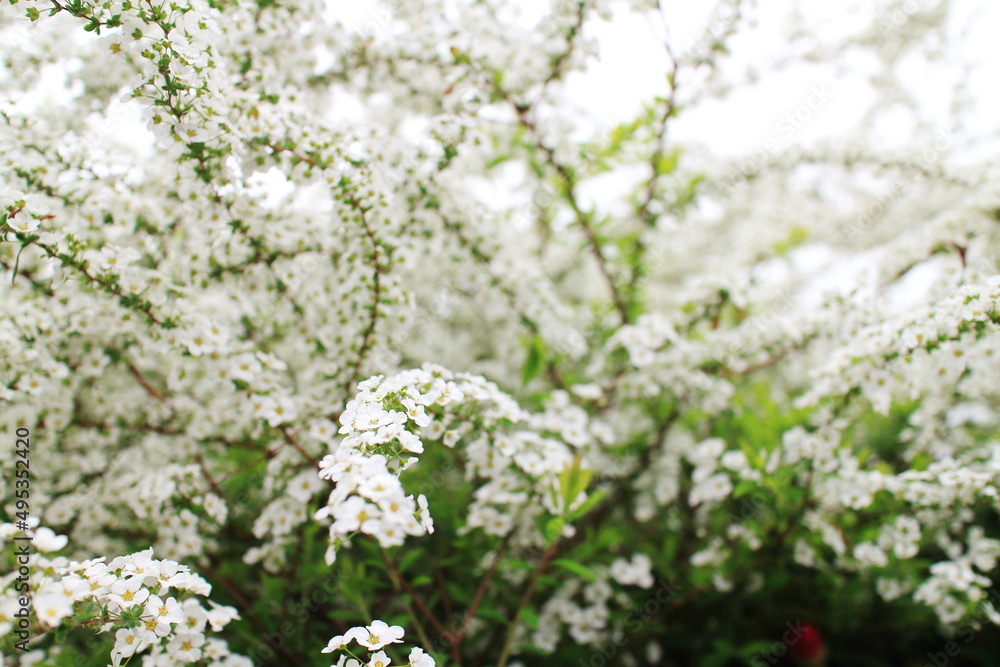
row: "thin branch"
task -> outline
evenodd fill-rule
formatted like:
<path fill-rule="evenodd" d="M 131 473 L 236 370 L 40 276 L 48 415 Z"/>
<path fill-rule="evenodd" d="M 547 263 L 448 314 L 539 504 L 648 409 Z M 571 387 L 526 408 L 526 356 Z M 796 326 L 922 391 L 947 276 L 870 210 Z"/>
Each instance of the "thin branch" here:
<path fill-rule="evenodd" d="M 509 659 L 513 646 L 513 642 L 519 627 L 520 616 L 531 600 L 539 579 L 550 562 L 560 550 L 561 542 L 557 540 L 550 544 L 542 556 L 523 595 L 509 627 L 497 667 L 505 667 Z"/>
<path fill-rule="evenodd" d="M 447 633 L 445 628 L 403 577 L 390 558 L 386 555 L 384 551 L 380 551 L 380 556 L 393 578 L 408 594 L 416 606 L 420 611 L 431 623 L 439 635 L 443 636 Z M 456 666 L 460 664 L 460 656 L 458 652 L 458 644 L 453 642 L 451 646 L 452 658 Z"/>
<path fill-rule="evenodd" d="M 199 567 L 210 577 L 220 583 L 234 599 L 246 618 L 260 634 L 262 639 L 269 634 L 268 630 L 252 610 L 251 604 L 247 598 L 232 581 L 213 570 L 210 566 L 204 564 Z M 300 665 L 300 660 L 282 644 L 272 647 L 286 659 L 285 665 Z M 266 643 L 271 647 L 271 641 Z"/>
<path fill-rule="evenodd" d="M 345 383 L 345 404 L 350 398 L 352 389 L 360 374 L 361 367 L 372 346 L 375 333 L 377 328 L 382 290 L 380 276 L 386 270 L 379 262 L 380 244 L 365 215 L 368 210 L 352 195 L 348 200 L 358 212 L 366 235 L 372 245 L 372 261 L 374 266 L 373 279 L 373 289 L 371 311 L 357 356 L 349 377 Z"/>
<path fill-rule="evenodd" d="M 459 645 L 467 630 L 469 623 L 475 615 L 495 574 L 502 559 L 503 553 L 509 541 L 510 533 L 508 534 L 501 543 L 494 555 L 493 561 L 489 569 L 478 586 L 472 602 L 462 620 L 461 626 L 455 636 L 454 643 Z"/>
<path fill-rule="evenodd" d="M 287 426 L 282 425 L 278 427 L 279 432 L 281 433 L 286 443 L 289 444 L 298 451 L 305 461 L 312 465 L 316 463 L 315 458 L 305 451 L 305 450 L 290 431 Z"/>
<path fill-rule="evenodd" d="M 124 359 L 130 373 L 150 396 L 160 402 L 164 402 L 166 398 L 164 394 L 152 384 L 139 368 L 134 363 L 127 359 Z"/>

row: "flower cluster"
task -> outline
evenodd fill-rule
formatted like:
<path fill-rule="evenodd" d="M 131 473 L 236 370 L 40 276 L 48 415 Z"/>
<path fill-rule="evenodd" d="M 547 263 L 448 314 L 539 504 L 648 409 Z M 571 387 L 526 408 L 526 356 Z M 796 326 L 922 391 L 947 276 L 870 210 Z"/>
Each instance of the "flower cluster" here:
<path fill-rule="evenodd" d="M 612 620 L 613 608 L 629 605 L 629 598 L 624 591 L 635 586 L 646 591 L 654 586 L 650 559 L 644 554 L 636 554 L 630 561 L 620 558 L 613 561 L 609 567 L 593 568 L 590 582 L 573 578 L 562 585 L 542 607 L 538 626 L 530 635 L 532 644 L 552 652 L 557 646 L 559 637 L 566 631 L 576 641 L 582 644 L 597 645 L 609 639 L 615 632 L 623 630 L 624 624 Z"/>
<path fill-rule="evenodd" d="M 392 664 L 388 655 L 382 649 L 390 644 L 401 643 L 405 631 L 399 626 L 391 626 L 380 620 L 375 620 L 370 625 L 351 628 L 343 635 L 333 637 L 322 651 L 323 653 L 342 652 L 336 667 L 387 667 Z M 434 667 L 436 661 L 421 648 L 415 646 L 409 653 L 407 663 L 408 667 Z M 350 648 L 351 642 L 355 642 L 370 653 L 367 660 L 360 659 Z"/>
<path fill-rule="evenodd" d="M 377 376 L 359 384 L 360 391 L 340 416 L 340 439 L 320 463 L 320 477 L 336 484 L 325 505 L 314 517 L 319 520 L 332 519 L 327 560 L 332 563 L 338 549 L 357 533 L 373 535 L 383 547 L 402 545 L 406 535 L 418 535 L 434 531 L 426 497 L 407 495 L 398 477 L 418 461 L 426 441 L 440 441 L 444 447 L 462 449 L 467 459 L 466 476 L 485 480 L 477 489 L 463 531 L 481 527 L 487 534 L 503 536 L 516 529 L 525 512 L 536 516 L 543 507 L 558 517 L 584 500 L 574 495 L 569 504 L 560 500 L 558 475 L 573 461 L 572 446 L 537 433 L 547 427 L 575 435 L 572 439 L 582 444 L 587 423 L 562 422 L 545 413 L 531 415 L 520 408 L 514 400 L 482 377 L 449 371 L 438 366 L 426 365 L 422 369 L 403 372 L 389 378 Z M 522 423 L 538 430 L 513 430 Z M 525 540 L 540 538 L 536 531 Z"/>
<path fill-rule="evenodd" d="M 111 559 L 103 557 L 80 562 L 43 555 L 61 549 L 66 545 L 66 536 L 57 536 L 46 527 L 35 529 L 31 542 L 38 551 L 29 556 L 25 568 L 31 573 L 27 590 L 13 587 L 17 572 L 4 576 L 5 588 L 0 598 L 0 637 L 14 630 L 14 614 L 20 599 L 30 599 L 37 621 L 28 630 L 32 638 L 30 648 L 36 650 L 48 633 L 61 626 L 90 626 L 100 633 L 115 633 L 111 655 L 114 665 L 137 654 L 145 654 L 143 665 L 201 664 L 222 667 L 249 667 L 251 661 L 230 652 L 225 641 L 210 637 L 209 632 L 217 633 L 239 616 L 234 608 L 218 605 L 209 600 L 207 608 L 201 599 L 211 593 L 211 586 L 186 566 L 170 560 L 154 559 L 152 549 Z M 15 534 L 14 524 L 0 524 L 0 534 L 6 542 Z"/>

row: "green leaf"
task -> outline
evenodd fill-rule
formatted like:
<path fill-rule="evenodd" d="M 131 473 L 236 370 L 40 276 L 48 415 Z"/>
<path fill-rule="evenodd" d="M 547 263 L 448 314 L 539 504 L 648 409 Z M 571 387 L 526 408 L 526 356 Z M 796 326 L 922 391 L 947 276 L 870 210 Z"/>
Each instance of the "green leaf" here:
<path fill-rule="evenodd" d="M 766 652 L 774 645 L 774 641 L 758 640 L 754 640 L 742 646 L 739 650 L 739 654 L 747 660 L 749 661 L 759 654 Z"/>
<path fill-rule="evenodd" d="M 522 559 L 511 559 L 506 562 L 506 566 L 507 565 L 514 568 L 529 571 L 533 571 L 536 566 Z"/>
<path fill-rule="evenodd" d="M 415 549 L 404 554 L 398 565 L 398 570 L 401 572 L 405 572 L 422 559 L 425 555 L 421 549 Z"/>
<path fill-rule="evenodd" d="M 522 384 L 526 385 L 537 376 L 544 366 L 547 350 L 544 340 L 538 336 L 534 336 L 529 340 L 526 358 L 522 370 Z"/>
<path fill-rule="evenodd" d="M 591 582 L 596 581 L 596 576 L 591 569 L 575 561 L 565 558 L 559 558 L 552 561 L 553 565 L 558 566 Z"/>
<path fill-rule="evenodd" d="M 481 608 L 476 613 L 476 618 L 488 619 L 505 626 L 509 624 L 509 615 L 493 609 Z"/>
<path fill-rule="evenodd" d="M 581 468 L 582 457 L 577 453 L 570 465 L 559 474 L 559 487 L 560 493 L 564 502 L 564 508 L 568 509 L 581 493 L 585 491 L 593 476 L 593 471 L 589 469 Z"/>
<path fill-rule="evenodd" d="M 586 515 L 607 496 L 607 492 L 602 490 L 592 494 L 576 509 L 572 512 L 571 517 L 572 520 L 578 520 Z"/>
<path fill-rule="evenodd" d="M 554 541 L 559 538 L 566 523 L 564 519 L 559 517 L 548 519 L 543 530 L 543 534 L 548 541 Z"/>
<path fill-rule="evenodd" d="M 537 613 L 529 607 L 525 607 L 520 614 L 522 619 L 529 629 L 534 629 L 538 626 L 540 619 Z"/>
<path fill-rule="evenodd" d="M 460 51 L 456 47 L 451 47 L 451 52 L 455 60 L 453 61 L 457 64 L 462 64 L 471 65 L 472 61 L 468 55 Z"/>
<path fill-rule="evenodd" d="M 329 612 L 329 616 L 335 619 L 354 623 L 359 622 L 359 615 L 357 611 L 352 609 L 336 609 Z"/>
<path fill-rule="evenodd" d="M 500 155 L 490 160 L 486 165 L 486 169 L 488 170 L 493 168 L 509 160 L 511 156 L 505 155 Z"/>
<path fill-rule="evenodd" d="M 783 255 L 805 242 L 809 238 L 808 230 L 801 226 L 795 225 L 789 232 L 788 236 L 774 245 L 774 250 L 777 255 Z"/>
<path fill-rule="evenodd" d="M 551 651 L 529 644 L 522 644 L 517 646 L 517 651 L 522 653 L 526 652 L 541 656 L 545 658 L 552 659 Z"/>
<path fill-rule="evenodd" d="M 664 561 L 669 563 L 673 561 L 676 552 L 680 542 L 679 537 L 675 532 L 669 532 L 665 535 L 662 550 L 662 557 Z"/>
<path fill-rule="evenodd" d="M 452 600 L 464 604 L 471 602 L 471 591 L 466 587 L 454 582 L 450 582 L 446 584 L 446 589 Z"/>
<path fill-rule="evenodd" d="M 660 156 L 656 166 L 657 175 L 668 175 L 674 171 L 678 164 L 681 152 L 682 151 L 678 148 Z"/>
<path fill-rule="evenodd" d="M 741 438 L 739 444 L 749 463 L 756 469 L 762 469 L 766 463 L 764 458 L 756 451 L 748 440 Z"/>

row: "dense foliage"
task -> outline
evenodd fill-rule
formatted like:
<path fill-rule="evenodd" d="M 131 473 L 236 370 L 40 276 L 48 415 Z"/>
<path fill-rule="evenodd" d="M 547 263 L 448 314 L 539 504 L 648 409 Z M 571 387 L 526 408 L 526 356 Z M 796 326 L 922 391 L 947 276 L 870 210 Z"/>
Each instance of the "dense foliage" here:
<path fill-rule="evenodd" d="M 551 0 L 531 19 L 503 0 L 428 0 L 375 5 L 360 26 L 345 28 L 336 2 L 261 0 L 5 0 L 0 88 L 0 295 L 0 460 L 3 464 L 0 641 L 9 665 L 390 665 L 765 665 L 781 663 L 883 665 L 989 661 L 998 649 L 1000 286 L 1000 201 L 996 160 L 970 148 L 984 143 L 964 84 L 935 92 L 948 106 L 946 123 L 928 118 L 902 73 L 916 69 L 972 83 L 977 67 L 961 49 L 962 3 L 940 0 L 845 3 L 851 19 L 834 34 L 794 7 L 782 24 L 782 57 L 761 63 L 744 41 L 762 29 L 755 3 L 725 0 L 687 46 L 669 37 L 670 12 L 645 1 Z M 802 85 L 800 103 L 775 115 L 778 138 L 735 160 L 677 133 L 720 99 L 732 124 L 747 110 L 733 96 L 797 62 L 859 71 L 875 95 L 855 130 L 834 142 L 807 142 L 798 133 L 839 89 L 837 80 Z M 569 93 L 598 52 L 594 28 L 613 16 L 640 15 L 664 36 L 661 88 L 634 118 L 593 121 Z M 906 145 L 891 146 L 879 135 L 908 118 Z"/>

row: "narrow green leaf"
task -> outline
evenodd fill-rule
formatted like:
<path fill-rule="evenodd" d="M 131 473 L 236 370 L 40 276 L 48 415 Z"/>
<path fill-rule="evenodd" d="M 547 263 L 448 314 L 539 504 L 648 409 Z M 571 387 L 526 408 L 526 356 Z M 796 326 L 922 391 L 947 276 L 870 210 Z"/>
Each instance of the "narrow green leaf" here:
<path fill-rule="evenodd" d="M 525 624 L 530 629 L 534 629 L 538 626 L 540 619 L 537 613 L 531 607 L 525 607 L 521 613 L 521 617 Z"/>
<path fill-rule="evenodd" d="M 534 336 L 529 340 L 526 358 L 522 370 L 522 384 L 527 385 L 531 380 L 535 378 L 542 369 L 544 365 L 547 350 L 543 339 L 538 336 Z"/>
<path fill-rule="evenodd" d="M 552 561 L 553 565 L 558 566 L 583 578 L 590 582 L 596 581 L 596 576 L 591 569 L 575 561 L 565 558 L 559 558 Z"/>

